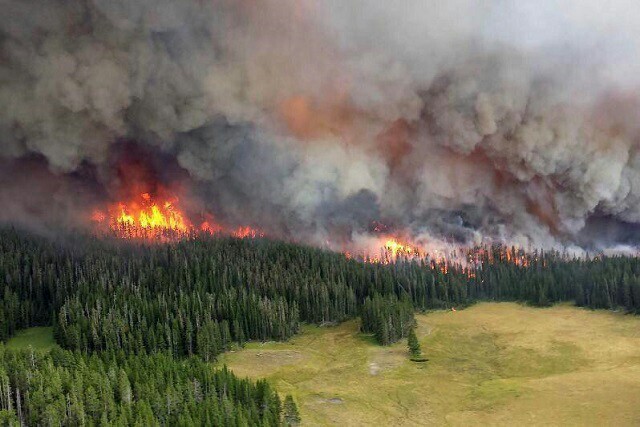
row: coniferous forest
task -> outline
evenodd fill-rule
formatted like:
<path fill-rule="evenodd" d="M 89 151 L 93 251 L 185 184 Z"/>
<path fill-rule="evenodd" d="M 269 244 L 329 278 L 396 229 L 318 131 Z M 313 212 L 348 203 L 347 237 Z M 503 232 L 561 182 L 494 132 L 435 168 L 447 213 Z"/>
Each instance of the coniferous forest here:
<path fill-rule="evenodd" d="M 92 355 L 56 349 L 45 355 L 29 351 L 6 351 L 0 346 L 0 425 L 137 425 L 141 426 L 164 425 L 214 425 L 218 426 L 280 425 L 282 407 L 280 399 L 273 389 L 264 381 L 253 382 L 239 379 L 225 368 L 216 370 L 199 358 L 180 360 L 166 354 L 138 356 L 126 355 L 122 352 L 102 352 Z"/>
<path fill-rule="evenodd" d="M 0 423 L 56 425 L 108 424 L 171 425 L 279 425 L 288 422 L 278 395 L 268 384 L 239 379 L 226 370 L 212 370 L 210 363 L 221 353 L 250 341 L 286 340 L 297 332 L 301 323 L 328 324 L 361 316 L 363 332 L 374 334 L 377 341 L 385 346 L 409 335 L 414 325 L 413 312 L 466 306 L 480 300 L 515 301 L 541 306 L 564 301 L 596 309 L 619 309 L 634 313 L 640 311 L 640 261 L 635 258 L 602 256 L 574 258 L 555 252 L 526 253 L 507 247 L 478 248 L 473 252 L 475 263 L 438 265 L 425 259 L 399 259 L 392 263 L 368 262 L 320 249 L 263 239 L 241 239 L 205 237 L 164 244 L 126 243 L 82 236 L 48 239 L 10 228 L 0 230 L 0 341 L 5 341 L 22 328 L 45 325 L 53 326 L 55 341 L 62 347 L 47 354 L 10 351 L 0 346 Z"/>

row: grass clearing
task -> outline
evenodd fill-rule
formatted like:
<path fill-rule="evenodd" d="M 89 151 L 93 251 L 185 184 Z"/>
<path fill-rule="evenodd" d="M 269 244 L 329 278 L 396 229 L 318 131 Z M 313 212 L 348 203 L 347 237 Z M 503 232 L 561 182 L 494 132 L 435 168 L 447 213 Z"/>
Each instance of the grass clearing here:
<path fill-rule="evenodd" d="M 54 340 L 52 327 L 33 327 L 18 331 L 12 338 L 7 341 L 6 346 L 7 348 L 16 350 L 32 348 L 37 351 L 48 351 L 57 345 Z"/>
<path fill-rule="evenodd" d="M 295 397 L 306 425 L 626 425 L 640 425 L 640 317 L 601 311 L 590 311 L 564 305 L 541 309 L 509 303 L 482 303 L 457 312 L 442 311 L 417 316 L 418 324 L 417 334 L 428 362 L 418 364 L 407 359 L 406 340 L 389 347 L 380 347 L 358 332 L 358 321 L 350 321 L 336 327 L 304 327 L 302 333 L 285 343 L 251 343 L 241 350 L 224 355 L 220 360 L 240 375 L 269 379 L 282 394 L 290 393 Z"/>

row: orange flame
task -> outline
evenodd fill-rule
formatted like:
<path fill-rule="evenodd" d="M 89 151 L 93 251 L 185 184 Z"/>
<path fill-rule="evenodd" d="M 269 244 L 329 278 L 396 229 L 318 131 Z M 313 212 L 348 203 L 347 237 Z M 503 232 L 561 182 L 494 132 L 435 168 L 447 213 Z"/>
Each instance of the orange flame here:
<path fill-rule="evenodd" d="M 116 218 L 116 222 L 122 225 L 132 226 L 151 229 L 167 229 L 185 232 L 191 227 L 180 210 L 174 208 L 172 201 L 167 200 L 160 203 L 153 201 L 149 193 L 142 193 L 141 196 L 142 201 L 139 203 L 135 201 L 129 204 L 119 203 L 119 209 L 120 213 Z"/>
<path fill-rule="evenodd" d="M 239 238 L 250 238 L 263 237 L 265 233 L 247 226 L 241 227 L 235 230 L 227 230 L 222 226 L 214 221 L 211 216 L 207 214 L 207 220 L 201 223 L 199 227 L 194 226 L 183 211 L 178 206 L 178 197 L 173 197 L 157 199 L 148 193 L 143 193 L 128 202 L 121 202 L 109 205 L 105 210 L 95 210 L 90 217 L 93 222 L 104 227 L 117 237 L 125 239 L 139 239 L 164 241 L 180 239 L 200 233 L 213 234 L 227 234 Z"/>
<path fill-rule="evenodd" d="M 407 244 L 403 244 L 392 238 L 386 241 L 385 245 L 385 249 L 389 252 L 390 256 L 395 259 L 399 255 L 413 256 L 420 255 L 420 250 Z"/>
<path fill-rule="evenodd" d="M 236 229 L 232 234 L 234 237 L 239 238 L 249 238 L 264 237 L 264 233 L 260 231 L 247 226 L 241 226 Z"/>

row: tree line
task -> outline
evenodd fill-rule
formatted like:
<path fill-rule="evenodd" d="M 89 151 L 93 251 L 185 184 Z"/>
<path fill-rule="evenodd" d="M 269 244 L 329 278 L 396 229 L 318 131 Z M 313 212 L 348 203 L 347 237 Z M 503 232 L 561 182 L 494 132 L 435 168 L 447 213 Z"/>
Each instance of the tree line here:
<path fill-rule="evenodd" d="M 341 254 L 315 248 L 264 239 L 243 239 L 202 237 L 162 245 L 127 243 L 78 236 L 48 240 L 11 228 L 0 232 L 0 276 L 3 282 L 0 303 L 0 340 L 4 340 L 21 328 L 39 325 L 53 325 L 57 342 L 63 347 L 89 353 L 93 351 L 122 350 L 132 354 L 149 354 L 160 350 L 178 356 L 199 355 L 210 361 L 234 344 L 252 340 L 286 340 L 298 331 L 300 322 L 317 324 L 338 322 L 359 316 L 363 318 L 363 330 L 376 333 L 380 342 L 388 343 L 407 334 L 399 326 L 409 310 L 422 310 L 466 306 L 480 300 L 519 301 L 542 306 L 561 301 L 574 301 L 577 305 L 594 308 L 619 308 L 634 312 L 640 310 L 640 262 L 637 258 L 617 257 L 592 257 L 572 258 L 556 252 L 525 252 L 502 246 L 476 248 L 443 266 L 427 259 L 402 258 L 387 264 L 350 259 Z"/>

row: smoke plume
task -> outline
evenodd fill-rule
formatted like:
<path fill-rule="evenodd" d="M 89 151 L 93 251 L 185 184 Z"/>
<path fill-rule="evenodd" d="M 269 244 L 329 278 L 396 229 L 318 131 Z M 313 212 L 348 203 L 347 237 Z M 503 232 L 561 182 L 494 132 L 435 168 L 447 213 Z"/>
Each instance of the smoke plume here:
<path fill-rule="evenodd" d="M 81 224 L 83 208 L 116 198 L 122 185 L 121 162 L 133 159 L 153 171 L 154 179 L 183 188 L 192 210 L 210 212 L 230 223 L 257 225 L 272 235 L 337 246 L 366 239 L 376 221 L 417 238 L 468 244 L 493 241 L 545 247 L 578 245 L 588 247 L 631 243 L 623 230 L 636 230 L 640 217 L 640 5 L 636 0 L 589 0 L 543 1 L 477 0 L 374 2 L 362 0 L 109 0 L 2 0 L 0 22 L 0 184 L 1 221 L 19 221 L 43 228 L 49 220 Z"/>

